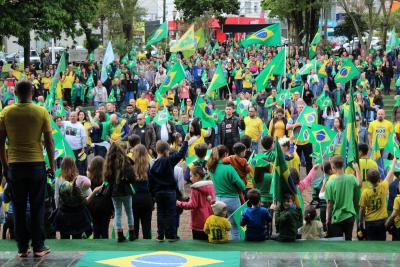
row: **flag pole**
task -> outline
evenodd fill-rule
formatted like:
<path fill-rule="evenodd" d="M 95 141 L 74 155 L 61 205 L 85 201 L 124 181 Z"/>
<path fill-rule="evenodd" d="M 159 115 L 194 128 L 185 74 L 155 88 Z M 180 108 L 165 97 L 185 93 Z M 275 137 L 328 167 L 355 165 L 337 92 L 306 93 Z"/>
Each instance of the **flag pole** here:
<path fill-rule="evenodd" d="M 287 82 L 286 75 L 287 68 L 286 66 L 287 62 L 286 64 L 287 58 L 287 54 L 286 43 L 284 46 L 285 51 L 284 52 L 285 56 L 284 57 L 284 79 L 285 77 L 284 86 L 285 91 L 286 89 Z"/>
<path fill-rule="evenodd" d="M 244 203 L 237 209 L 228 217 L 227 218 L 228 221 L 235 213 L 239 211 L 242 206 L 247 204 L 248 202 L 248 200 Z"/>

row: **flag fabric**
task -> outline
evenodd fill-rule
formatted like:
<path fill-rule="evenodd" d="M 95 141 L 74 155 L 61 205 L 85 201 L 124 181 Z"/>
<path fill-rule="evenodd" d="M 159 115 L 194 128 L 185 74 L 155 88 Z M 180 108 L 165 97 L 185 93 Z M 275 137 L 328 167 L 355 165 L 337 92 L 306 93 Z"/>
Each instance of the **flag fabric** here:
<path fill-rule="evenodd" d="M 186 113 L 185 102 L 183 98 L 181 101 L 180 114 Z"/>
<path fill-rule="evenodd" d="M 196 42 L 197 44 L 197 48 L 204 48 L 205 46 L 206 40 L 206 36 L 204 28 L 199 28 L 195 33 Z"/>
<path fill-rule="evenodd" d="M 203 70 L 201 77 L 201 79 L 204 85 L 207 86 L 207 74 L 206 70 Z"/>
<path fill-rule="evenodd" d="M 61 78 L 61 73 L 64 73 L 67 68 L 67 66 L 65 56 L 65 52 L 62 52 L 58 65 L 54 74 L 54 78 L 52 80 L 51 86 L 50 90 L 54 92 L 56 91 L 56 88 L 60 78 Z"/>
<path fill-rule="evenodd" d="M 276 23 L 260 30 L 254 33 L 249 36 L 240 44 L 244 47 L 246 47 L 255 44 L 259 44 L 267 46 L 280 46 L 281 44 L 281 30 L 280 23 Z"/>
<path fill-rule="evenodd" d="M 301 96 L 303 89 L 303 85 L 300 85 L 289 89 L 291 94 L 294 95 L 297 91 Z"/>
<path fill-rule="evenodd" d="M 277 138 L 276 137 L 274 147 L 276 158 L 275 156 L 274 166 L 273 179 L 272 177 L 270 192 L 273 196 L 273 200 L 278 202 L 283 203 L 284 194 L 288 194 L 292 195 L 294 202 L 299 209 L 300 207 L 300 203 L 297 195 L 297 191 L 296 186 L 291 176 L 290 177 L 290 172 L 286 162 L 285 157 Z"/>
<path fill-rule="evenodd" d="M 94 52 L 91 52 L 88 57 L 89 62 L 92 63 L 95 61 L 95 56 Z"/>
<path fill-rule="evenodd" d="M 193 115 L 199 118 L 201 122 L 203 128 L 215 127 L 216 123 L 213 116 L 213 110 L 209 108 L 205 101 L 200 95 L 197 99 L 194 110 Z"/>
<path fill-rule="evenodd" d="M 253 153 L 250 157 L 248 161 L 250 167 L 266 167 L 270 165 L 269 160 L 268 162 L 268 157 L 263 153 L 255 154 Z"/>
<path fill-rule="evenodd" d="M 314 58 L 315 54 L 316 56 L 317 48 L 321 40 L 321 29 L 319 28 L 312 41 L 309 47 L 309 59 Z"/>
<path fill-rule="evenodd" d="M 329 107 L 333 105 L 331 98 L 325 93 L 325 90 L 316 100 L 316 102 L 320 110 L 324 110 L 327 107 Z"/>
<path fill-rule="evenodd" d="M 121 63 L 127 65 L 129 61 L 129 55 L 128 54 L 124 54 L 126 55 L 121 59 Z"/>
<path fill-rule="evenodd" d="M 212 93 L 218 92 L 218 89 L 228 84 L 221 66 L 221 63 L 219 62 L 215 72 L 211 81 L 208 87 L 206 94 L 209 98 L 210 97 L 214 94 Z"/>
<path fill-rule="evenodd" d="M 263 70 L 255 79 L 256 87 L 257 87 L 257 91 L 261 91 L 265 89 L 266 88 L 271 77 L 271 75 L 283 75 L 285 71 L 284 69 L 285 67 L 285 63 L 284 65 L 285 60 L 286 48 L 283 48 L 270 62 Z"/>
<path fill-rule="evenodd" d="M 291 94 L 290 90 L 282 90 L 281 92 L 276 95 L 276 99 L 278 104 L 282 105 L 286 104 L 284 103 L 291 99 Z"/>
<path fill-rule="evenodd" d="M 101 81 L 104 83 L 108 78 L 107 70 L 107 66 L 113 62 L 115 58 L 112 46 L 111 41 L 109 41 L 107 47 L 102 63 L 101 76 Z"/>
<path fill-rule="evenodd" d="M 224 112 L 217 109 L 215 109 L 213 113 L 213 117 L 216 123 L 219 124 L 221 121 L 222 123 L 222 121 L 224 117 Z"/>
<path fill-rule="evenodd" d="M 240 238 L 240 240 L 244 240 L 245 238 L 245 233 L 246 229 L 240 225 L 241 219 L 243 213 L 247 208 L 247 201 L 235 211 L 231 215 L 233 219 L 239 230 Z"/>
<path fill-rule="evenodd" d="M 358 69 L 350 59 L 346 58 L 339 70 L 334 79 L 335 83 L 338 83 L 345 84 L 349 81 L 359 76 L 360 72 Z"/>
<path fill-rule="evenodd" d="M 238 96 L 236 99 L 236 110 L 237 114 L 238 114 L 243 117 L 249 116 L 248 115 L 248 108 L 246 108 L 246 106 L 242 103 L 240 98 Z"/>
<path fill-rule="evenodd" d="M 262 137 L 265 137 L 269 135 L 268 127 L 267 127 L 265 122 L 263 122 L 263 124 Z"/>
<path fill-rule="evenodd" d="M 196 42 L 194 30 L 194 25 L 191 25 L 190 27 L 185 33 L 179 40 L 179 41 L 174 44 L 170 49 L 171 52 L 176 52 L 181 51 L 192 50 L 196 48 Z"/>
<path fill-rule="evenodd" d="M 400 97 L 397 97 L 395 102 L 394 107 L 396 107 L 400 106 Z"/>
<path fill-rule="evenodd" d="M 114 89 L 113 88 L 110 92 L 109 96 L 108 97 L 107 102 L 115 103 L 116 101 Z"/>
<path fill-rule="evenodd" d="M 64 117 L 66 114 L 65 109 L 63 103 L 63 102 L 64 101 L 60 100 L 59 99 L 58 104 L 56 111 L 56 117 Z"/>
<path fill-rule="evenodd" d="M 146 46 L 149 46 L 158 42 L 168 37 L 168 28 L 167 21 L 164 22 L 164 23 L 160 25 L 160 26 L 148 40 L 146 44 Z"/>
<path fill-rule="evenodd" d="M 400 87 L 400 75 L 395 84 L 395 86 Z"/>
<path fill-rule="evenodd" d="M 167 108 L 165 107 L 163 110 L 158 112 L 155 117 L 154 116 L 153 122 L 160 126 L 167 123 L 168 121 L 169 113 Z"/>
<path fill-rule="evenodd" d="M 297 74 L 303 76 L 301 75 L 306 75 L 310 74 L 310 73 L 312 69 L 316 69 L 316 61 L 317 63 L 316 59 L 314 59 L 304 65 L 298 70 Z"/>
<path fill-rule="evenodd" d="M 95 85 L 94 83 L 93 72 L 91 72 L 86 82 L 86 85 L 89 87 L 94 87 Z"/>
<path fill-rule="evenodd" d="M 309 130 L 309 137 L 310 135 L 309 141 L 316 146 L 319 146 L 324 148 L 332 142 L 337 134 L 335 131 L 330 129 L 325 126 L 318 124 L 312 124 Z"/>
<path fill-rule="evenodd" d="M 158 90 L 159 91 L 161 96 L 167 94 L 165 93 L 175 85 L 179 83 L 184 79 L 185 79 L 185 73 L 182 66 L 180 62 L 175 62 L 173 66 L 169 71 L 167 75 L 160 86 Z"/>
<path fill-rule="evenodd" d="M 391 160 L 385 159 L 383 160 L 384 166 L 386 171 L 390 169 L 393 161 Z M 400 164 L 399 160 L 396 164 L 394 171 L 395 172 L 400 172 Z"/>
<path fill-rule="evenodd" d="M 318 75 L 318 77 L 322 78 L 326 78 L 327 76 L 326 67 L 329 61 L 328 60 L 324 60 L 320 67 L 319 67 L 317 75 Z"/>
<path fill-rule="evenodd" d="M 211 54 L 216 54 L 214 53 L 220 49 L 220 46 L 218 42 L 216 42 L 211 52 Z"/>
<path fill-rule="evenodd" d="M 400 158 L 400 149 L 397 140 L 396 136 L 395 131 L 392 131 L 392 132 L 389 136 L 388 140 L 384 148 L 385 151 L 392 154 L 398 158 Z"/>
<path fill-rule="evenodd" d="M 304 106 L 301 112 L 298 117 L 296 122 L 301 124 L 303 125 L 307 125 L 316 124 L 317 122 L 318 117 L 318 113 L 317 109 L 313 108 L 309 106 Z"/>
<path fill-rule="evenodd" d="M 376 137 L 372 148 L 371 154 L 371 158 L 374 160 L 378 160 L 376 159 L 381 158 L 380 148 L 378 142 L 377 138 Z"/>
<path fill-rule="evenodd" d="M 387 45 L 386 46 L 386 52 L 389 52 L 398 46 L 400 44 L 397 42 L 397 38 L 395 28 L 393 27 L 389 38 L 388 41 Z"/>

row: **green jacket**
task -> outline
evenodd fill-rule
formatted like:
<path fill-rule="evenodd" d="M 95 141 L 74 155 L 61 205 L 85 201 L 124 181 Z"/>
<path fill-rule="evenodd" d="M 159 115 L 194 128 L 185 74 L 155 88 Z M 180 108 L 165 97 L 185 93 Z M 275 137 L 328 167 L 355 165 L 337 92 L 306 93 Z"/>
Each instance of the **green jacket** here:
<path fill-rule="evenodd" d="M 244 191 L 246 187 L 244 183 L 239 176 L 236 171 L 232 166 L 227 164 L 223 164 L 220 160 L 217 165 L 214 173 L 211 173 L 212 182 L 213 182 L 216 194 L 216 196 L 221 197 L 238 197 L 240 191 Z"/>
<path fill-rule="evenodd" d="M 296 240 L 297 230 L 299 227 L 298 222 L 299 214 L 297 210 L 292 208 L 281 210 L 280 210 L 276 217 L 277 224 L 279 231 L 278 241 L 294 241 Z"/>

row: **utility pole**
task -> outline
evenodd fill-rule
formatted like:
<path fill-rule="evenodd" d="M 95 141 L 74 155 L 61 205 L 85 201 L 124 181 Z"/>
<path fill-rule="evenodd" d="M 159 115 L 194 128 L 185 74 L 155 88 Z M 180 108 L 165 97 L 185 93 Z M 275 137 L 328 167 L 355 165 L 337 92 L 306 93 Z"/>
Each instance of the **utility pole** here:
<path fill-rule="evenodd" d="M 167 21 L 166 20 L 166 0 L 163 0 L 163 22 Z"/>

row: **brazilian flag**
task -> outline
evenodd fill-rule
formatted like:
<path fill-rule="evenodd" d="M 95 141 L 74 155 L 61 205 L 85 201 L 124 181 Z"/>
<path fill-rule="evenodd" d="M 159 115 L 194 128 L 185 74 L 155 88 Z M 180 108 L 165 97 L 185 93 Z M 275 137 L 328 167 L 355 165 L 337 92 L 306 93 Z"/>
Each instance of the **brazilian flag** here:
<path fill-rule="evenodd" d="M 310 59 L 316 56 L 317 48 L 321 40 L 321 29 L 319 28 L 312 41 L 309 48 L 309 57 Z"/>
<path fill-rule="evenodd" d="M 276 23 L 260 30 L 255 33 L 252 34 L 245 39 L 241 44 L 243 47 L 247 47 L 254 44 L 260 44 L 266 46 L 280 46 L 281 44 L 281 30 L 280 23 Z"/>
<path fill-rule="evenodd" d="M 349 81 L 359 76 L 360 74 L 359 70 L 349 58 L 346 58 L 343 63 L 339 70 L 334 79 L 335 83 L 338 83 L 345 84 Z"/>
<path fill-rule="evenodd" d="M 214 118 L 214 113 L 212 109 L 208 107 L 203 97 L 199 96 L 197 99 L 194 110 L 193 115 L 194 116 L 200 119 L 203 128 L 215 127 L 216 126 L 216 122 Z"/>
<path fill-rule="evenodd" d="M 272 75 L 282 75 L 284 74 L 285 58 L 286 48 L 283 48 L 271 61 L 255 79 L 256 87 L 257 87 L 257 91 L 261 91 L 265 89 L 268 85 L 268 81 L 271 79 Z"/>
<path fill-rule="evenodd" d="M 158 42 L 168 37 L 168 28 L 167 21 L 165 21 L 154 33 L 148 40 L 146 44 L 146 46 L 149 46 Z"/>
<path fill-rule="evenodd" d="M 304 107 L 299 115 L 297 121 L 295 122 L 305 125 L 317 124 L 318 117 L 318 113 L 317 109 L 313 108 L 309 106 L 304 106 Z"/>

